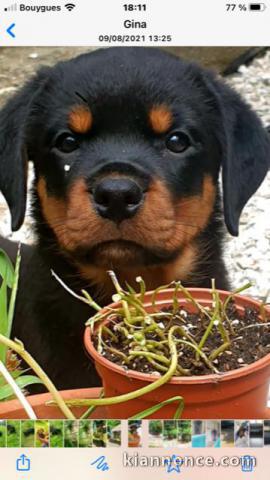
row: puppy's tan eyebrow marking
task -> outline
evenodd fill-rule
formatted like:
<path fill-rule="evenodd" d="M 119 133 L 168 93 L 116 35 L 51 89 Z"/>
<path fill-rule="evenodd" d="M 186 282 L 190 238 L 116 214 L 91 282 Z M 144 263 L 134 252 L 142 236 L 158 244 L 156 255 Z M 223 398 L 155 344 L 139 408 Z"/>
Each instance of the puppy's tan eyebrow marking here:
<path fill-rule="evenodd" d="M 93 119 L 92 114 L 90 110 L 87 106 L 81 105 L 77 105 L 73 106 L 69 114 L 68 118 L 68 122 L 69 126 L 74 132 L 82 134 L 86 133 L 90 131 L 93 123 Z"/>
<path fill-rule="evenodd" d="M 172 125 L 173 121 L 173 117 L 172 113 L 169 108 L 169 107 L 164 104 L 155 106 L 150 110 L 149 115 L 149 119 L 150 125 L 154 132 L 158 134 L 166 133 L 170 128 Z"/>

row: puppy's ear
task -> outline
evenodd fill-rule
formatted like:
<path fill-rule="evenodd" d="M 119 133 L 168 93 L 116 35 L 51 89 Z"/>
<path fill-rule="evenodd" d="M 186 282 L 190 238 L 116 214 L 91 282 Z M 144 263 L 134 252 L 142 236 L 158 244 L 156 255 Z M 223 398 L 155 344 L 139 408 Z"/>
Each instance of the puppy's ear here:
<path fill-rule="evenodd" d="M 32 107 L 33 101 L 43 86 L 48 75 L 48 69 L 42 70 L 13 97 L 0 112 L 0 188 L 8 204 L 11 214 L 13 231 L 18 230 L 23 223 L 26 206 L 27 176 L 27 163 L 28 159 L 27 148 L 27 126 Z"/>
<path fill-rule="evenodd" d="M 220 109 L 222 117 L 222 137 L 219 139 L 222 146 L 222 166 L 223 188 L 224 212 L 225 220 L 228 230 L 232 235 L 237 236 L 239 229 L 239 220 L 242 210 L 249 199 L 256 191 L 265 177 L 270 166 L 270 135 L 263 126 L 260 120 L 247 104 L 242 100 L 238 94 L 221 82 L 209 76 L 208 78 L 211 82 L 211 86 Z"/>

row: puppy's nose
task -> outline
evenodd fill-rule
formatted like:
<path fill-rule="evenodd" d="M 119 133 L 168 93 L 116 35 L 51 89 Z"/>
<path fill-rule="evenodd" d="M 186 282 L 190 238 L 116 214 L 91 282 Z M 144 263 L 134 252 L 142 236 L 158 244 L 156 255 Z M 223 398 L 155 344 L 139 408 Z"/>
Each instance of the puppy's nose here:
<path fill-rule="evenodd" d="M 135 215 L 143 200 L 143 192 L 141 188 L 134 180 L 126 178 L 110 178 L 101 180 L 95 188 L 93 192 L 93 196 L 96 208 L 99 214 L 103 217 L 116 222 L 120 222 Z"/>

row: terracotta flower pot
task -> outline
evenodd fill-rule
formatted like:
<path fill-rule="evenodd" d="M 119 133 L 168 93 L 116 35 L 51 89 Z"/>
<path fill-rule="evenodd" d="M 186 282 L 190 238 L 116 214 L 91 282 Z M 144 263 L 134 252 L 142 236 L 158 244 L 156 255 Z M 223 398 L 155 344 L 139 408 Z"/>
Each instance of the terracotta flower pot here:
<path fill-rule="evenodd" d="M 47 406 L 46 403 L 52 398 L 50 394 L 46 393 L 44 394 L 35 395 L 27 397 L 27 398 L 39 419 L 60 419 L 64 418 L 62 412 L 56 407 Z M 28 419 L 27 415 L 21 404 L 17 399 L 5 402 L 0 402 L 0 419 Z M 65 399 L 74 399 L 99 398 L 100 392 L 100 388 L 89 388 L 91 389 L 71 390 L 62 392 L 62 397 Z M 93 413 L 92 418 L 107 418 L 107 411 L 103 408 L 98 408 Z M 84 408 L 74 408 L 73 412 L 77 419 L 83 414 L 86 409 Z"/>
<path fill-rule="evenodd" d="M 189 377 L 175 377 L 169 382 L 156 390 L 137 399 L 107 407 L 110 418 L 129 418 L 137 413 L 172 397 L 181 395 L 184 399 L 185 403 L 183 418 L 194 419 L 210 418 L 215 419 L 224 419 L 233 418 L 238 419 L 269 418 L 269 412 L 266 407 L 267 402 L 270 374 L 270 353 L 268 355 L 248 366 L 219 375 L 215 374 Z M 128 371 L 109 361 L 97 352 L 93 344 L 89 326 L 85 332 L 85 346 L 88 352 L 94 360 L 96 368 L 102 379 L 106 397 L 113 397 L 139 389 L 154 381 L 157 377 L 130 370 Z M 210 306 L 212 301 L 211 291 L 207 289 L 190 289 L 191 293 L 202 306 Z M 234 295 L 237 310 L 241 313 L 246 306 L 258 308 L 260 303 L 242 295 Z M 172 304 L 172 289 L 158 293 L 157 303 L 161 309 Z M 176 409 L 176 405 L 171 404 L 164 407 L 150 418 L 173 418 Z M 193 306 L 185 298 L 181 292 L 177 292 L 182 305 L 190 311 L 195 311 Z M 152 307 L 150 302 L 151 292 L 145 295 L 145 309 L 150 312 Z M 222 302 L 228 297 L 229 293 L 224 291 L 219 291 Z M 115 307 L 119 304 L 114 304 L 109 307 Z"/>

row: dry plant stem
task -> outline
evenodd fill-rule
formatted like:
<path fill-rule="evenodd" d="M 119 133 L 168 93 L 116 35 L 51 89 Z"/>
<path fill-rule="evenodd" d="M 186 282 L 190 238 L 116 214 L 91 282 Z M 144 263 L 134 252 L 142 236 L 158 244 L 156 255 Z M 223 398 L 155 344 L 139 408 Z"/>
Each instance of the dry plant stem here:
<path fill-rule="evenodd" d="M 137 277 L 136 280 L 138 284 L 139 282 L 140 288 L 140 300 L 142 304 L 144 301 L 146 290 L 146 285 L 143 279 L 141 278 L 143 277 Z"/>
<path fill-rule="evenodd" d="M 52 270 L 51 271 L 52 275 L 65 290 L 75 298 L 85 303 L 89 306 L 94 308 L 96 311 L 100 311 L 102 308 L 97 304 L 93 300 L 88 293 L 84 290 L 82 291 L 84 295 L 85 296 L 81 296 L 77 294 L 67 286 L 63 280 Z"/>
<path fill-rule="evenodd" d="M 229 348 L 231 344 L 232 343 L 229 342 L 222 344 L 219 348 L 212 352 L 209 357 L 209 360 L 213 361 L 214 360 L 223 352 Z"/>
<path fill-rule="evenodd" d="M 167 367 L 166 367 L 162 365 L 161 365 L 150 357 L 147 357 L 148 362 L 154 366 L 157 371 L 166 372 L 167 372 Z"/>
<path fill-rule="evenodd" d="M 220 299 L 219 294 L 216 289 L 215 286 L 215 282 L 213 279 L 212 282 L 213 298 L 215 303 L 219 308 L 219 313 L 218 318 L 219 322 L 218 325 L 218 329 L 220 333 L 223 340 L 224 344 L 229 343 L 230 343 L 230 340 L 229 335 L 224 327 L 222 322 L 223 318 L 222 313 L 222 309 L 221 307 L 222 303 Z"/>
<path fill-rule="evenodd" d="M 180 288 L 178 283 L 177 283 L 174 290 L 173 301 L 173 314 L 174 316 L 179 308 L 179 302 L 178 300 L 177 293 L 179 289 Z"/>
<path fill-rule="evenodd" d="M 110 347 L 106 345 L 106 348 L 113 353 L 118 356 L 122 358 L 125 362 L 127 365 L 129 362 L 128 357 L 122 352 L 112 347 Z M 104 345 L 105 347 L 105 344 Z"/>
<path fill-rule="evenodd" d="M 114 272 L 110 270 L 108 273 L 115 287 L 118 294 L 122 296 L 123 292 L 124 293 L 120 285 Z M 126 320 L 129 322 L 127 323 L 132 323 L 131 321 L 131 317 L 127 302 L 124 300 L 122 300 L 122 303 L 125 314 Z"/>
<path fill-rule="evenodd" d="M 208 337 L 212 330 L 214 323 L 218 316 L 219 310 L 219 306 L 218 303 L 215 307 L 215 309 L 209 324 L 199 344 L 199 348 L 201 351 L 203 347 L 208 338 Z"/>
<path fill-rule="evenodd" d="M 102 324 L 98 329 L 98 342 L 97 349 L 98 353 L 102 354 Z"/>
<path fill-rule="evenodd" d="M 89 319 L 87 320 L 86 325 L 90 327 L 91 331 L 93 331 L 94 327 L 95 324 L 106 318 L 109 318 L 111 314 L 112 315 L 116 313 L 116 310 L 108 307 L 106 307 L 106 311 L 101 314 L 100 312 L 97 313 Z"/>
<path fill-rule="evenodd" d="M 230 332 L 233 335 L 235 335 L 235 331 L 229 318 L 226 311 L 228 306 L 230 302 L 233 298 L 235 294 L 237 294 L 241 293 L 252 286 L 252 283 L 248 283 L 244 285 L 244 286 L 237 289 L 232 292 L 227 298 L 223 304 L 221 303 L 221 313 L 225 318 L 229 326 Z"/>
<path fill-rule="evenodd" d="M 75 419 L 74 415 L 65 403 L 60 394 L 46 374 L 29 353 L 25 350 L 23 345 L 17 341 L 13 341 L 0 334 L 0 342 L 7 346 L 10 349 L 14 351 L 27 363 L 40 379 L 46 387 L 51 394 L 54 400 L 66 418 L 71 419 Z"/>
<path fill-rule="evenodd" d="M 86 406 L 104 406 L 117 404 L 129 401 L 135 399 L 151 392 L 162 386 L 170 380 L 174 374 L 177 368 L 178 359 L 176 345 L 174 340 L 173 335 L 177 327 L 172 327 L 168 334 L 168 341 L 170 349 L 171 358 L 171 362 L 169 367 L 166 373 L 157 380 L 138 390 L 119 396 L 101 399 L 77 400 L 66 401 L 67 405 L 75 407 Z M 49 405 L 54 404 L 54 402 L 48 402 Z"/>
<path fill-rule="evenodd" d="M 270 326 L 270 322 L 266 323 L 259 323 L 250 325 L 243 327 L 239 330 L 239 332 L 247 329 L 257 327 L 261 327 Z"/>
<path fill-rule="evenodd" d="M 96 408 L 96 406 L 90 406 L 84 413 L 80 418 L 81 420 L 86 419 L 88 419 L 94 411 Z M 104 396 L 104 390 L 105 389 L 101 388 L 101 392 L 100 393 L 99 398 L 103 398 Z"/>
<path fill-rule="evenodd" d="M 208 311 L 201 305 L 200 305 L 187 289 L 179 282 L 178 281 L 179 287 L 179 288 L 184 294 L 187 299 L 200 311 L 209 318 L 211 318 L 211 317 Z"/>
<path fill-rule="evenodd" d="M 98 312 L 102 310 L 102 307 L 97 304 L 86 290 L 82 290 L 83 295 L 85 296 L 88 301 L 89 306 L 93 308 Z"/>
<path fill-rule="evenodd" d="M 128 303 L 133 306 L 142 316 L 143 314 L 143 319 L 147 316 L 147 312 L 144 309 L 140 304 L 138 299 L 136 297 L 132 298 L 124 293 L 122 294 L 121 295 L 122 301 L 124 301 Z"/>
<path fill-rule="evenodd" d="M 226 312 L 228 305 L 232 299 L 233 299 L 234 295 L 241 293 L 252 286 L 252 283 L 250 282 L 244 285 L 244 286 L 234 290 L 227 298 L 224 303 L 224 309 Z"/>
<path fill-rule="evenodd" d="M 195 350 L 198 355 L 198 357 L 201 357 L 202 359 L 209 368 L 215 373 L 219 373 L 218 371 L 204 353 L 199 348 L 199 347 L 190 342 L 184 341 L 186 340 L 179 339 L 178 342 L 189 346 Z M 188 375 L 191 375 L 190 371 L 182 369 L 183 372 L 185 372 L 184 375 L 187 375 L 186 371 L 187 372 L 189 372 Z M 179 369 L 179 364 L 178 367 Z"/>
<path fill-rule="evenodd" d="M 168 365 L 170 364 L 170 360 L 164 356 L 163 355 L 159 355 L 148 351 L 134 351 L 132 350 L 129 352 L 130 354 L 129 360 L 130 358 L 131 360 L 137 356 L 142 356 L 151 358 L 163 364 Z"/>
<path fill-rule="evenodd" d="M 118 339 L 114 333 L 106 326 L 103 325 L 102 327 L 102 331 L 104 331 L 106 333 L 116 342 L 118 341 Z"/>
<path fill-rule="evenodd" d="M 37 418 L 35 413 L 31 406 L 11 375 L 1 360 L 0 363 L 0 372 L 3 376 L 12 389 L 15 395 L 18 399 L 28 416 L 31 420 L 36 420 Z"/>

